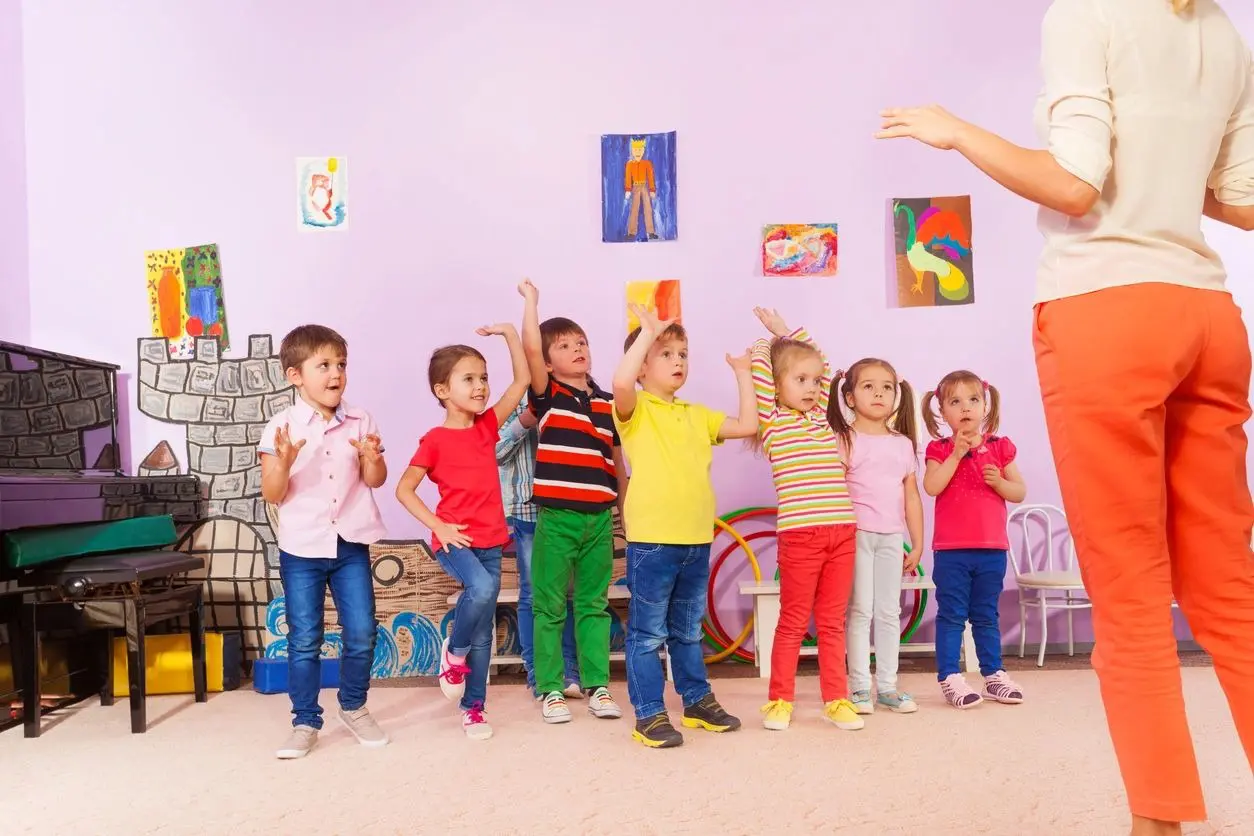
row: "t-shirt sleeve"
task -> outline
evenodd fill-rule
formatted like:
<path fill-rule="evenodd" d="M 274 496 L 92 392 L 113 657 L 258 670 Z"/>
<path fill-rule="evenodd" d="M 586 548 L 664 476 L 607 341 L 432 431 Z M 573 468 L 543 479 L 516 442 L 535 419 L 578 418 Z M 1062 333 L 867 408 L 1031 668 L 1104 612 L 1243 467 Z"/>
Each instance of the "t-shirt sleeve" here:
<path fill-rule="evenodd" d="M 275 439 L 278 428 L 284 423 L 288 421 L 287 411 L 283 410 L 271 418 L 264 428 L 257 445 L 258 453 L 263 453 L 275 455 Z"/>
<path fill-rule="evenodd" d="M 500 424 L 494 409 L 489 408 L 475 418 L 475 424 L 481 428 L 493 446 L 500 437 Z"/>
<path fill-rule="evenodd" d="M 1208 187 L 1213 190 L 1217 199 L 1223 204 L 1241 206 L 1254 205 L 1254 58 L 1247 56 L 1244 91 L 1237 102 L 1229 119 L 1217 157 L 1208 181 Z"/>
<path fill-rule="evenodd" d="M 1017 455 L 1017 449 L 1015 445 L 1009 438 L 1002 437 L 998 439 L 997 450 L 1000 466 L 1004 468 L 1014 461 Z"/>
<path fill-rule="evenodd" d="M 902 459 L 905 469 L 906 476 L 917 474 L 918 470 L 918 458 L 917 451 L 915 447 L 908 437 L 902 436 L 900 439 L 900 447 Z"/>
<path fill-rule="evenodd" d="M 705 415 L 705 422 L 709 438 L 712 445 L 719 445 L 724 442 L 719 436 L 720 431 L 727 418 L 726 414 L 720 411 L 702 407 Z"/>
<path fill-rule="evenodd" d="M 370 413 L 363 411 L 361 419 L 359 422 L 359 441 L 369 435 L 373 435 L 380 438 L 380 453 L 387 451 L 382 442 L 382 435 L 377 424 Z"/>
<path fill-rule="evenodd" d="M 548 379 L 543 392 L 538 394 L 533 390 L 528 393 L 528 399 L 530 407 L 539 419 L 543 418 L 551 406 L 552 385 L 552 380 Z"/>
<path fill-rule="evenodd" d="M 1100 191 L 1112 167 L 1113 107 L 1107 75 L 1107 45 L 1110 25 L 1096 7 L 1094 0 L 1056 0 L 1046 13 L 1042 25 L 1041 59 L 1044 82 L 1042 101 L 1048 125 L 1048 150 L 1063 169 Z"/>
<path fill-rule="evenodd" d="M 613 419 L 613 428 L 620 438 L 631 436 L 640 423 L 639 417 L 646 408 L 647 401 L 643 398 L 637 397 L 636 405 L 630 416 L 624 421 L 620 416 L 616 406 L 612 404 L 611 414 Z"/>
<path fill-rule="evenodd" d="M 413 467 L 420 467 L 429 471 L 435 468 L 438 457 L 438 443 L 430 432 L 421 438 L 418 447 L 409 464 Z"/>
<path fill-rule="evenodd" d="M 946 440 L 934 440 L 927 445 L 925 456 L 927 461 L 935 461 L 942 464 L 950 455 L 949 442 Z"/>

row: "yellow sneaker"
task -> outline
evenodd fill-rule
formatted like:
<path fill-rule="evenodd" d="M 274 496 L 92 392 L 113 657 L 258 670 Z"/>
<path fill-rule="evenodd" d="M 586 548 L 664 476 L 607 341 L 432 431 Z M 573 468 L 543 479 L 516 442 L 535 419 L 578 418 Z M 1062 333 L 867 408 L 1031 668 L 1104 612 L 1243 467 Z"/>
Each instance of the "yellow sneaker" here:
<path fill-rule="evenodd" d="M 865 721 L 858 715 L 854 706 L 848 699 L 839 699 L 827 703 L 823 713 L 824 719 L 832 723 L 842 730 L 859 730 L 865 727 Z"/>
<path fill-rule="evenodd" d="M 761 710 L 764 714 L 763 725 L 767 730 L 785 730 L 789 727 L 793 710 L 793 703 L 780 699 L 776 699 L 763 706 Z"/>

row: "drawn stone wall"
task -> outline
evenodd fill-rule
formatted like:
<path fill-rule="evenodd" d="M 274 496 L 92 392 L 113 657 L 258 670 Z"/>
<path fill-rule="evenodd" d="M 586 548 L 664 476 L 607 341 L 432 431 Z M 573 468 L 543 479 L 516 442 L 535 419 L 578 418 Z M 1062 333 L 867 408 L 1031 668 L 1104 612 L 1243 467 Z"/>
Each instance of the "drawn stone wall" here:
<path fill-rule="evenodd" d="M 105 449 L 109 459 L 101 463 L 84 461 L 84 431 L 110 427 L 114 417 L 113 396 L 105 370 L 90 368 L 69 369 L 63 361 L 28 357 L 36 368 L 14 370 L 7 354 L 0 351 L 0 469 L 53 469 L 76 470 L 100 466 L 112 467 L 117 458 L 109 445 Z"/>
<path fill-rule="evenodd" d="M 261 494 L 261 472 L 256 447 L 268 419 L 293 403 L 294 393 L 273 350 L 271 335 L 250 335 L 248 357 L 241 360 L 220 358 L 217 338 L 209 337 L 196 338 L 194 358 L 171 358 L 165 338 L 140 338 L 138 402 L 141 413 L 158 420 L 186 426 L 188 471 L 201 479 L 205 492 L 207 516 L 232 518 L 250 524 L 261 536 L 266 546 L 266 562 L 274 594 L 278 594 L 278 560 L 276 540 Z"/>

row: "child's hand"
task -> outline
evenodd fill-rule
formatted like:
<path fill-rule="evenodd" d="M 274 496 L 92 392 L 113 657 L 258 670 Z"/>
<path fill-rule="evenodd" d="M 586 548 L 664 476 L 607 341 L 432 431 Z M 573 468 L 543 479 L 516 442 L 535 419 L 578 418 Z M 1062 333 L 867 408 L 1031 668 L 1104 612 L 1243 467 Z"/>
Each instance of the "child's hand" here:
<path fill-rule="evenodd" d="M 538 302 L 538 290 L 529 278 L 523 280 L 517 287 L 519 294 L 528 302 Z"/>
<path fill-rule="evenodd" d="M 468 526 L 460 524 L 447 523 L 441 520 L 432 531 L 442 544 L 441 551 L 448 551 L 449 546 L 468 548 L 473 539 L 461 532 Z"/>
<path fill-rule="evenodd" d="M 536 413 L 529 408 L 525 408 L 521 412 L 518 419 L 521 426 L 525 429 L 529 430 L 537 426 L 538 420 Z"/>
<path fill-rule="evenodd" d="M 954 448 L 953 455 L 956 459 L 960 460 L 965 457 L 971 448 L 971 440 L 966 434 L 959 434 L 954 436 Z"/>
<path fill-rule="evenodd" d="M 290 425 L 286 424 L 281 428 L 277 428 L 275 434 L 275 454 L 283 463 L 285 467 L 290 468 L 297 458 L 300 450 L 305 444 L 307 440 L 303 439 L 293 443 L 290 434 Z"/>
<path fill-rule="evenodd" d="M 483 326 L 476 329 L 476 333 L 481 336 L 490 336 L 494 335 L 501 336 L 506 335 L 515 330 L 515 326 L 511 323 L 506 322 Z"/>
<path fill-rule="evenodd" d="M 359 440 L 355 439 L 350 439 L 350 443 L 358 452 L 360 457 L 368 463 L 374 463 L 381 459 L 382 449 L 381 438 L 375 434 L 368 434 Z"/>
<path fill-rule="evenodd" d="M 986 484 L 995 489 L 1004 481 L 1001 469 L 994 465 L 988 464 L 983 467 L 983 476 Z"/>
<path fill-rule="evenodd" d="M 726 361 L 734 371 L 751 371 L 751 349 L 747 349 L 743 355 L 734 357 L 729 352 L 726 356 Z"/>
<path fill-rule="evenodd" d="M 920 562 L 920 556 L 917 550 L 905 553 L 903 560 L 903 575 L 913 575 L 915 572 Z"/>
<path fill-rule="evenodd" d="M 785 337 L 791 332 L 781 315 L 774 309 L 755 307 L 754 313 L 770 333 L 778 337 Z"/>
<path fill-rule="evenodd" d="M 656 311 L 632 302 L 628 307 L 639 320 L 642 334 L 648 334 L 656 336 L 662 334 L 669 326 L 675 322 L 674 318 L 663 320 L 658 317 Z"/>

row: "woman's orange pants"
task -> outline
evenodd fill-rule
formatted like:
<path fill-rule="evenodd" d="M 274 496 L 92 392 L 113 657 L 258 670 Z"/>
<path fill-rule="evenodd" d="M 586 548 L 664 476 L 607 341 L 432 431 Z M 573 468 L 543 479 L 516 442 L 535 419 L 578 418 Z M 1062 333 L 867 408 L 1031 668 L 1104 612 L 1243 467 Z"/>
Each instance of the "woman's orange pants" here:
<path fill-rule="evenodd" d="M 1142 284 L 1105 290 L 1037 305 L 1034 326 L 1036 359 L 1051 444 L 1080 568 L 1091 601 L 1095 648 L 1093 656 L 1113 742 L 1133 815 L 1169 821 L 1204 821 L 1207 813 L 1184 707 L 1171 604 L 1175 597 L 1197 641 L 1211 654 L 1246 753 L 1254 769 L 1254 557 L 1250 551 L 1254 512 L 1247 480 L 1245 423 L 1250 417 L 1251 351 L 1239 308 L 1227 293 L 1163 284 Z"/>

